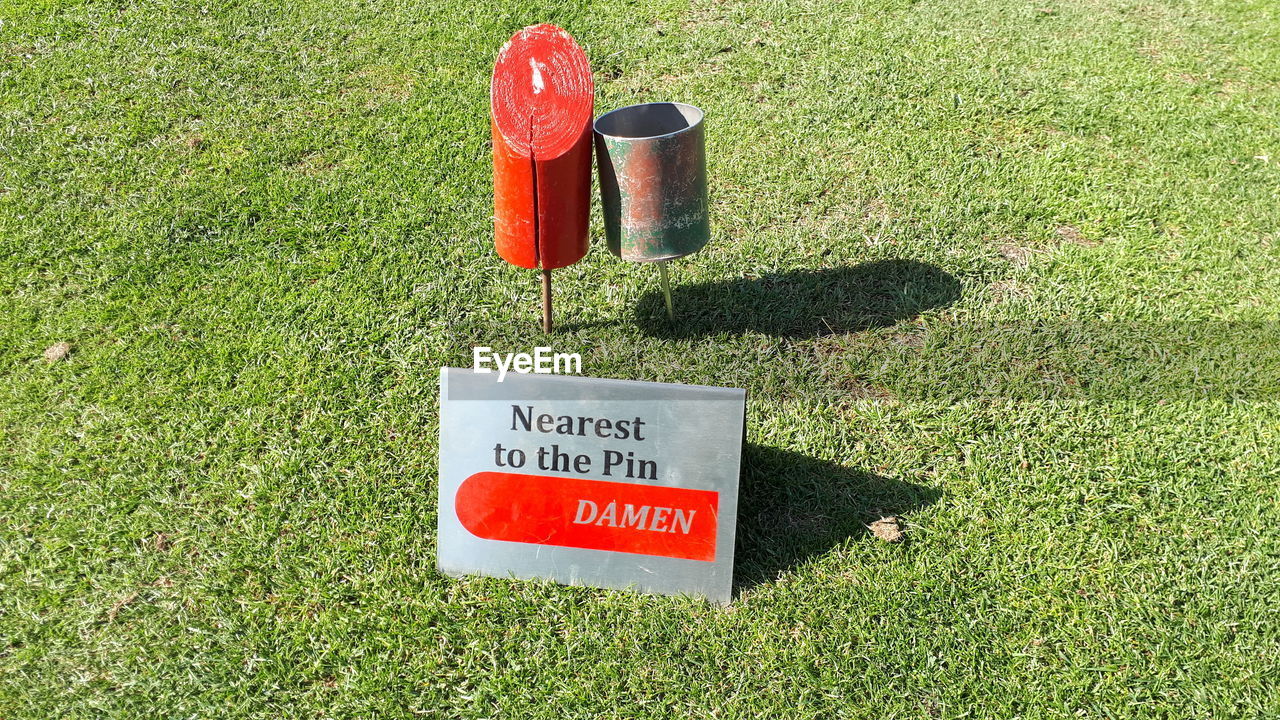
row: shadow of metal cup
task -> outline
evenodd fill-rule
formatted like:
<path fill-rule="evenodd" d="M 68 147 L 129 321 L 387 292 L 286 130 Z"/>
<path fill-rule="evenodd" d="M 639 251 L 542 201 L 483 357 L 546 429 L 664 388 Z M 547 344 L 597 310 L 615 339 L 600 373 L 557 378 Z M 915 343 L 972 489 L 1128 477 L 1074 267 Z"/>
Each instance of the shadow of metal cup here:
<path fill-rule="evenodd" d="M 608 250 L 624 260 L 642 262 L 671 260 L 698 251 L 709 241 L 709 228 L 703 111 L 685 103 L 659 102 L 624 107 L 600 116 L 594 126 Z"/>

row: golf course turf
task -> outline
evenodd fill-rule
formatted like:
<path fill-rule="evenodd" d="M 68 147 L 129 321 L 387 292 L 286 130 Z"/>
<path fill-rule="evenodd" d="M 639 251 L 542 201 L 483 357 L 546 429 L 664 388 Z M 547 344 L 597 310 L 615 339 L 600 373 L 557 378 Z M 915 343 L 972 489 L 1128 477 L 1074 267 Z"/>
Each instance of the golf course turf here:
<path fill-rule="evenodd" d="M 1280 708 L 1280 4 L 1270 0 L 711 0 L 635 2 L 8 0 L 0 6 L 0 718 L 1277 718 Z M 734 601 L 724 608 L 695 599 L 481 578 L 448 579 L 435 570 L 438 368 L 470 366 L 475 345 L 501 352 L 579 352 L 587 376 L 740 387 L 748 390 Z M 704 109 L 713 238 L 703 251 L 670 264 L 676 320 L 668 321 L 654 266 L 621 262 L 606 251 L 597 198 L 587 258 L 555 273 L 556 332 L 540 332 L 538 273 L 505 264 L 494 252 L 488 82 L 498 48 L 519 28 L 544 21 L 562 26 L 583 46 L 595 73 L 596 115 L 632 103 L 679 100 Z M 888 543 L 868 526 L 892 515 L 904 537 Z"/>

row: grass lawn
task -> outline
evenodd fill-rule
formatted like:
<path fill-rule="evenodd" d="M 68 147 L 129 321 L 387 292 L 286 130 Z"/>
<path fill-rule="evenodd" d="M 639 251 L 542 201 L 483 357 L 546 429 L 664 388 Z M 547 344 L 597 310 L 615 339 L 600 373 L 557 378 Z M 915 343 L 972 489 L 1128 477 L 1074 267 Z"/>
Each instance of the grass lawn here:
<path fill-rule="evenodd" d="M 0 718 L 641 718 L 1280 717 L 1280 5 L 1270 0 L 708 0 L 611 3 L 396 1 L 7 0 L 0 8 Z M 435 570 L 438 367 L 469 366 L 475 343 L 511 353 L 540 344 L 537 274 L 506 265 L 493 253 L 487 81 L 497 49 L 517 28 L 545 20 L 566 27 L 586 49 L 597 78 L 597 113 L 636 101 L 683 100 L 706 109 L 713 210 L 712 244 L 672 267 L 679 321 L 665 321 L 654 268 L 624 264 L 605 252 L 598 210 L 589 257 L 557 274 L 557 351 L 581 352 L 586 375 L 746 387 L 750 391 L 735 601 L 724 609 L 697 600 L 484 579 L 447 580 Z M 865 528 L 882 513 L 901 515 L 908 540 L 888 545 Z M 61 361 L 41 357 L 57 342 L 71 344 Z"/>

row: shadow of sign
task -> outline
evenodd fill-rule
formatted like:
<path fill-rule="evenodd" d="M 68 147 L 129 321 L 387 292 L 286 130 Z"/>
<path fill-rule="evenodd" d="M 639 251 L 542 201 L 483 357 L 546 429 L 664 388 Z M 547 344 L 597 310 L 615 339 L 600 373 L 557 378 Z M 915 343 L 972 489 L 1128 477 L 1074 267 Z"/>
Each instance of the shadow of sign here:
<path fill-rule="evenodd" d="M 739 501 L 739 519 L 735 560 L 735 592 L 775 580 L 778 575 L 837 546 L 849 538 L 870 532 L 867 526 L 882 515 L 906 515 L 930 505 L 942 495 L 939 489 L 879 476 L 785 450 L 751 444 L 744 449 Z"/>
<path fill-rule="evenodd" d="M 674 323 L 667 319 L 661 291 L 645 293 L 636 307 L 636 323 L 643 333 L 656 337 L 683 338 L 722 332 L 735 333 L 754 331 L 778 336 L 804 338 L 889 326 L 927 310 L 952 304 L 961 296 L 961 284 L 954 276 L 933 265 L 913 260 L 893 259 L 865 263 L 849 267 L 818 270 L 800 270 L 763 276 L 681 286 L 677 281 L 672 289 L 676 318 Z"/>

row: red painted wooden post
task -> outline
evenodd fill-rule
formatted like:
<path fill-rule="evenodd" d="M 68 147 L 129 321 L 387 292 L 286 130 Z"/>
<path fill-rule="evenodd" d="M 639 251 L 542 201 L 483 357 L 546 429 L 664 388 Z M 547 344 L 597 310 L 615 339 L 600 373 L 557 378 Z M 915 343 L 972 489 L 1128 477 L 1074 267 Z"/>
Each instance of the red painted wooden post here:
<path fill-rule="evenodd" d="M 542 270 L 544 330 L 551 330 L 551 299 L 550 270 L 577 263 L 587 252 L 592 160 L 591 126 L 595 91 L 588 61 L 582 50 L 566 32 L 554 25 L 542 24 L 521 29 L 499 52 L 491 81 L 491 127 L 493 138 L 495 198 L 495 244 L 498 255 L 514 265 Z"/>

